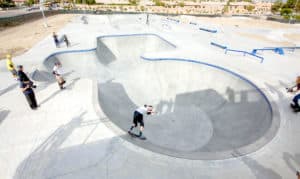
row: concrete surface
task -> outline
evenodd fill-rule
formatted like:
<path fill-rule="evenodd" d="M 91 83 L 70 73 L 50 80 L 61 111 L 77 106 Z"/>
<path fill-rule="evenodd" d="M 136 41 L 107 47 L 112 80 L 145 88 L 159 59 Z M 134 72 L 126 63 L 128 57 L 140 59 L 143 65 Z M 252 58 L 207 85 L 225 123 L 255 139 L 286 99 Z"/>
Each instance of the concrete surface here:
<path fill-rule="evenodd" d="M 164 17 L 151 16 L 150 26 L 145 25 L 145 15 L 112 15 L 110 16 L 87 16 L 88 24 L 83 24 L 80 15 L 58 33 L 68 35 L 72 44 L 71 48 L 62 47 L 56 50 L 50 35 L 25 54 L 14 59 L 15 64 L 23 64 L 26 71 L 35 79 L 38 86 L 36 93 L 38 101 L 41 106 L 37 111 L 31 111 L 17 85 L 5 68 L 5 63 L 0 60 L 0 109 L 0 174 L 1 178 L 134 178 L 211 178 L 259 178 L 263 179 L 296 178 L 295 173 L 300 167 L 299 116 L 290 110 L 289 103 L 293 95 L 285 92 L 285 87 L 292 84 L 300 66 L 299 52 L 289 53 L 283 57 L 272 53 L 264 53 L 265 61 L 261 64 L 251 58 L 238 55 L 224 55 L 222 51 L 210 46 L 210 41 L 222 38 L 233 44 L 243 43 L 248 48 L 272 45 L 251 39 L 233 36 L 229 28 L 224 26 L 225 31 L 213 36 L 198 31 L 186 24 L 175 24 L 166 22 Z M 123 44 L 109 38 L 102 41 L 113 52 L 108 56 L 115 60 L 95 61 L 99 58 L 97 37 L 105 35 L 128 34 L 145 33 L 157 34 L 177 47 L 157 52 L 145 39 L 144 44 L 151 49 L 143 54 L 144 59 L 191 59 L 203 62 L 202 64 L 179 61 L 148 61 L 135 59 L 140 52 L 132 51 L 132 46 L 139 47 L 135 43 Z M 133 108 L 146 102 L 156 104 L 160 114 L 145 120 L 149 146 L 138 144 L 142 141 L 129 141 L 124 131 L 127 125 L 118 124 L 118 120 L 129 113 L 128 121 L 130 122 Z M 67 90 L 59 91 L 57 85 L 49 73 L 51 65 L 46 66 L 49 58 L 61 60 L 66 70 Z M 190 154 L 193 149 L 201 150 L 210 149 L 217 151 L 231 150 L 231 158 L 214 160 L 207 158 L 203 161 L 193 157 L 177 156 L 183 154 Z M 270 135 L 263 145 L 256 146 L 254 151 L 235 150 L 222 143 L 226 138 L 225 134 L 229 134 L 234 144 L 239 147 L 260 141 L 261 136 Z M 227 103 L 213 114 L 209 109 L 213 105 L 206 105 L 194 99 L 195 95 L 203 100 L 215 96 L 216 103 Z M 270 111 L 266 102 L 257 88 L 266 95 L 272 108 L 272 115 L 278 117 L 279 127 L 272 136 L 267 133 L 273 125 L 274 119 L 269 117 Z M 237 118 L 230 117 L 241 114 L 244 118 L 236 124 L 244 124 L 250 128 L 230 129 L 233 125 L 228 122 L 218 123 L 217 118 L 232 120 Z M 199 129 L 194 133 L 195 139 L 179 135 L 166 127 L 174 128 L 179 127 L 187 132 L 191 133 L 188 128 Z M 254 86 L 226 71 L 207 66 L 205 63 L 215 65 L 229 70 L 253 82 Z M 62 53 L 46 58 L 52 54 L 60 51 L 92 49 L 88 52 Z M 217 138 L 213 136 L 216 127 L 227 131 Z M 157 151 L 166 146 L 168 152 L 175 149 L 176 155 Z M 181 118 L 186 118 L 192 123 L 183 123 Z M 122 110 L 112 113 L 111 108 L 116 108 Z M 157 131 L 161 131 L 166 140 L 159 136 Z M 156 38 L 154 47 L 161 43 Z M 128 56 L 121 58 L 124 54 L 124 49 Z M 247 141 L 239 140 L 247 136 Z M 147 90 L 140 90 L 141 85 Z M 247 106 L 250 111 L 243 111 Z M 165 120 L 165 125 L 158 122 Z M 230 112 L 221 114 L 223 110 Z M 187 103 L 193 107 L 187 108 Z M 97 67 L 96 71 L 90 66 Z M 213 145 L 206 145 L 213 141 Z M 232 88 L 233 92 L 225 87 Z M 110 98 L 102 101 L 101 98 Z M 159 147 L 148 148 L 155 145 Z M 185 113 L 190 113 L 188 118 Z M 193 141 L 199 141 L 193 145 Z"/>
<path fill-rule="evenodd" d="M 51 70 L 55 62 L 60 61 L 64 67 L 66 75 L 76 74 L 80 76 L 99 80 L 98 91 L 99 104 L 107 117 L 126 132 L 132 123 L 132 116 L 134 109 L 144 104 L 153 104 L 158 113 L 150 119 L 145 119 L 146 127 L 144 134 L 148 140 L 142 142 L 126 137 L 127 140 L 150 150 L 173 156 L 194 159 L 221 159 L 233 157 L 238 150 L 240 155 L 255 151 L 275 136 L 279 125 L 279 117 L 273 117 L 272 108 L 262 92 L 243 79 L 219 68 L 194 63 L 173 61 L 166 61 L 148 62 L 139 57 L 146 53 L 154 53 L 175 50 L 175 46 L 154 34 L 133 34 L 129 35 L 107 36 L 98 37 L 96 50 L 79 51 L 55 54 L 48 58 L 44 63 L 49 72 L 36 72 L 33 79 L 51 75 Z M 271 134 L 262 142 L 253 144 L 268 132 L 271 128 Z M 238 148 L 244 148 L 241 152 Z M 167 66 L 168 70 L 164 70 Z"/>

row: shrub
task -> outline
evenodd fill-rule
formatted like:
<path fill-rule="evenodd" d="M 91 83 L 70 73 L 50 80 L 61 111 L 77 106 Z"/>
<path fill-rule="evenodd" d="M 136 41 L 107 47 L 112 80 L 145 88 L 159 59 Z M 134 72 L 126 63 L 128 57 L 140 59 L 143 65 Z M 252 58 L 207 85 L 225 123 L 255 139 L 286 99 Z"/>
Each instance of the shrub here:
<path fill-rule="evenodd" d="M 276 1 L 271 7 L 271 10 L 273 13 L 278 12 L 283 5 L 284 4 L 280 1 Z"/>
<path fill-rule="evenodd" d="M 143 6 L 140 7 L 141 11 L 145 11 L 145 7 Z"/>
<path fill-rule="evenodd" d="M 86 4 L 90 4 L 88 5 L 92 4 L 95 4 L 97 2 L 94 0 L 86 0 Z"/>
<path fill-rule="evenodd" d="M 284 16 L 290 16 L 288 15 L 292 14 L 292 9 L 288 8 L 282 8 L 280 12 L 281 15 Z"/>
<path fill-rule="evenodd" d="M 158 6 L 165 6 L 165 3 L 164 3 L 159 0 L 154 0 L 155 5 Z"/>
<path fill-rule="evenodd" d="M 132 5 L 137 5 L 137 0 L 129 0 L 129 3 Z"/>
<path fill-rule="evenodd" d="M 246 10 L 250 12 L 254 10 L 252 9 L 255 9 L 255 6 L 251 5 L 247 5 L 249 6 L 246 6 Z"/>
<path fill-rule="evenodd" d="M 184 5 L 184 2 L 180 2 L 178 5 L 181 7 L 184 7 L 185 3 Z"/>
<path fill-rule="evenodd" d="M 0 7 L 3 8 L 14 7 L 15 5 L 13 1 L 11 0 L 3 0 L 5 1 L 0 1 Z"/>

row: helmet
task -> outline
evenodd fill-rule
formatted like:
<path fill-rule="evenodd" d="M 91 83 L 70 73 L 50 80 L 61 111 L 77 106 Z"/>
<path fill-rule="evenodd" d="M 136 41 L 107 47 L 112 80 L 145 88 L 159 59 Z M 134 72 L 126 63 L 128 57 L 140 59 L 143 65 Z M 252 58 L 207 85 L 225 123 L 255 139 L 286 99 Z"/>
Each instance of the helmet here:
<path fill-rule="evenodd" d="M 7 54 L 6 57 L 7 59 L 11 59 L 11 55 L 9 54 Z"/>

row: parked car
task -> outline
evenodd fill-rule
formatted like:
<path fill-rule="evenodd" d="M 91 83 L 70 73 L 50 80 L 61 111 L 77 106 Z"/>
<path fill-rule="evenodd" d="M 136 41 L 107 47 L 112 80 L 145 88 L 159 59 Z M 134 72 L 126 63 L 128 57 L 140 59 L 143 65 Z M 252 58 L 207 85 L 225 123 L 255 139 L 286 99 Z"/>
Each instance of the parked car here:
<path fill-rule="evenodd" d="M 31 6 L 33 7 L 29 7 L 25 10 L 28 11 L 39 10 L 41 8 L 38 6 Z"/>

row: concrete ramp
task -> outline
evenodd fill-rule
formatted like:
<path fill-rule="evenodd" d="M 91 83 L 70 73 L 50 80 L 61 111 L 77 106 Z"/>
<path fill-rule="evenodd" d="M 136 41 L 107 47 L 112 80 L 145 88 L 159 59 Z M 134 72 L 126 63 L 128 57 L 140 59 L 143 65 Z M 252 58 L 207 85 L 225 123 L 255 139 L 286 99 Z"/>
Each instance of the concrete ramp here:
<path fill-rule="evenodd" d="M 162 59 L 144 60 L 139 57 L 148 52 L 153 53 L 163 51 L 174 50 L 175 46 L 157 35 L 149 34 L 137 34 L 133 35 L 120 35 L 99 37 L 96 49 L 78 53 L 68 52 L 52 56 L 45 61 L 45 65 L 50 68 L 55 60 L 59 60 L 67 70 L 73 70 L 73 74 L 98 80 L 98 99 L 100 107 L 109 120 L 126 133 L 132 122 L 133 113 L 136 108 L 144 104 L 153 104 L 159 114 L 145 117 L 145 129 L 144 133 L 147 138 L 145 141 L 123 137 L 127 140 L 139 146 L 152 151 L 172 156 L 191 159 L 221 159 L 235 157 L 236 152 L 242 155 L 255 151 L 272 139 L 276 133 L 279 125 L 279 119 L 274 116 L 274 107 L 269 101 L 264 93 L 251 82 L 245 78 L 229 70 L 213 65 L 192 60 L 178 59 Z"/>

